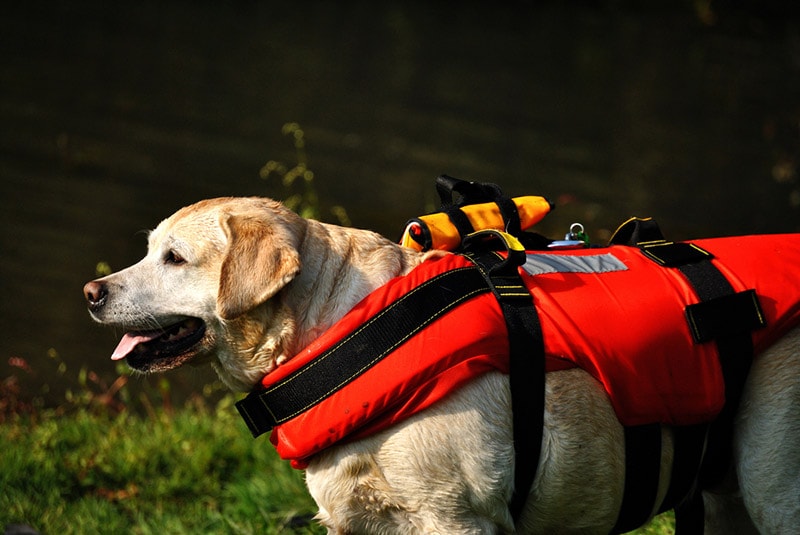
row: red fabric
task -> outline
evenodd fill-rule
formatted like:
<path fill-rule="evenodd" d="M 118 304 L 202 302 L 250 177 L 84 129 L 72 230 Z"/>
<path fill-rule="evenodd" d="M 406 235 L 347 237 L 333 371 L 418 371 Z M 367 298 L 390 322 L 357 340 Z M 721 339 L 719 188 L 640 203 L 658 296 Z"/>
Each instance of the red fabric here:
<path fill-rule="evenodd" d="M 607 273 L 556 273 L 525 277 L 532 289 L 544 335 L 546 355 L 574 362 L 603 384 L 622 424 L 633 425 L 656 422 L 683 425 L 710 421 L 724 405 L 724 384 L 714 343 L 695 344 L 687 327 L 683 308 L 699 301 L 678 269 L 663 268 L 646 258 L 635 248 L 616 246 L 604 249 L 626 264 L 629 270 Z M 756 355 L 800 320 L 800 278 L 795 267 L 800 265 L 800 235 L 775 235 L 696 240 L 691 242 L 715 255 L 713 262 L 737 291 L 755 288 L 766 317 L 767 328 L 753 332 Z M 564 252 L 570 255 L 590 255 L 599 253 L 597 249 Z"/>
<path fill-rule="evenodd" d="M 724 404 L 724 385 L 714 343 L 694 344 L 684 317 L 684 307 L 699 301 L 678 270 L 659 267 L 633 247 L 615 246 L 606 248 L 543 253 L 572 256 L 587 256 L 610 253 L 626 265 L 627 270 L 604 273 L 549 273 L 523 277 L 534 298 L 544 335 L 548 372 L 579 365 L 603 384 L 623 425 L 659 422 L 680 425 L 710 421 Z M 490 369 L 508 373 L 508 342 L 504 318 L 495 297 L 487 292 L 446 313 L 339 392 L 308 411 L 274 429 L 271 438 L 281 456 L 301 468 L 308 457 L 338 441 L 365 436 L 392 425 L 436 403 L 453 390 Z M 737 291 L 753 288 L 757 292 L 769 327 L 753 333 L 757 353 L 800 321 L 800 278 L 795 267 L 800 265 L 800 235 L 776 235 L 697 240 L 692 242 L 715 255 L 714 262 Z M 303 352 L 263 379 L 263 386 L 270 386 L 313 359 L 391 302 L 436 274 L 470 264 L 463 256 L 451 255 L 421 265 L 406 276 L 395 279 L 369 296 Z"/>
<path fill-rule="evenodd" d="M 490 292 L 468 300 L 468 306 L 461 305 L 431 323 L 389 355 L 335 394 L 304 413 L 273 429 L 271 440 L 282 458 L 300 460 L 346 437 L 353 438 L 376 432 L 428 407 L 466 382 L 490 370 L 508 373 L 508 339 L 503 316 L 498 303 Z M 435 275 L 472 264 L 460 255 L 448 255 L 440 259 L 423 263 L 406 276 L 396 278 L 371 294 L 300 354 L 264 378 L 262 385 L 269 387 L 293 372 L 332 346 L 392 302 Z"/>

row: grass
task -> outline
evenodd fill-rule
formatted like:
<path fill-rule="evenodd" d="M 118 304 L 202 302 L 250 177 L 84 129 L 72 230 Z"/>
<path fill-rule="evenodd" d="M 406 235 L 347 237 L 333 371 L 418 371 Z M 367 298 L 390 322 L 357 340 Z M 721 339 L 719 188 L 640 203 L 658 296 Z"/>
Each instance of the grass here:
<path fill-rule="evenodd" d="M 160 408 L 148 415 L 136 415 L 126 411 L 113 415 L 101 410 L 75 410 L 69 413 L 49 408 L 34 415 L 14 416 L 0 426 L 0 527 L 13 523 L 25 523 L 44 533 L 188 533 L 322 533 L 306 520 L 316 509 L 303 484 L 302 474 L 278 459 L 267 439 L 254 441 L 237 415 L 229 395 L 212 408 L 197 400 L 173 412 Z"/>

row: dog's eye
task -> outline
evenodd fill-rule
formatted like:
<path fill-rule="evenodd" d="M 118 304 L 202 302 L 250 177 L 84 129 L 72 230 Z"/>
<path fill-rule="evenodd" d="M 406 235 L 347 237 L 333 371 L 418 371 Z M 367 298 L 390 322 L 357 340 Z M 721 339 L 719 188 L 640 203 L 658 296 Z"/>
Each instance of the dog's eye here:
<path fill-rule="evenodd" d="M 186 261 L 182 256 L 173 250 L 169 250 L 165 256 L 165 263 L 176 265 L 184 264 Z"/>

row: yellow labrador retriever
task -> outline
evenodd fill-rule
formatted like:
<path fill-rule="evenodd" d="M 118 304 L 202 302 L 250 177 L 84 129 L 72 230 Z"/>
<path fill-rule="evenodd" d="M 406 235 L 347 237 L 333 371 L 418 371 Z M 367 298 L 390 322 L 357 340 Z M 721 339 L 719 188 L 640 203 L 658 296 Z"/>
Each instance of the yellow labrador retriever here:
<path fill-rule="evenodd" d="M 204 201 L 180 210 L 150 233 L 148 254 L 134 266 L 87 284 L 83 289 L 94 320 L 127 331 L 112 357 L 144 372 L 168 370 L 184 364 L 210 362 L 228 388 L 246 392 L 316 338 L 370 292 L 421 263 L 426 257 L 369 232 L 304 220 L 273 200 L 254 198 L 225 198 Z M 425 411 L 368 438 L 328 448 L 311 460 L 306 475 L 308 488 L 319 507 L 318 519 L 333 533 L 608 533 L 615 524 L 623 496 L 625 461 L 623 430 L 600 384 L 579 368 L 546 375 L 545 429 L 537 474 L 524 511 L 516 525 L 508 510 L 514 467 L 508 377 L 497 372 L 485 374 Z M 734 465 L 728 484 L 705 495 L 707 533 L 797 533 L 800 526 L 800 332 L 797 327 L 754 362 L 735 424 Z M 672 434 L 665 427 L 659 499 L 666 493 L 672 459 Z"/>

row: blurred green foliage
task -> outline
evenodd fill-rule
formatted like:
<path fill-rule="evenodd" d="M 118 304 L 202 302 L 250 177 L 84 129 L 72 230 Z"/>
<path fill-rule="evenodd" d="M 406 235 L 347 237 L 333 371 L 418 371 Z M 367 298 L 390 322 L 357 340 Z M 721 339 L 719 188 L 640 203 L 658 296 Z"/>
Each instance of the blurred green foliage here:
<path fill-rule="evenodd" d="M 296 163 L 291 165 L 275 160 L 270 160 L 259 170 L 259 175 L 262 179 L 267 180 L 275 176 L 279 179 L 286 193 L 283 199 L 285 205 L 303 217 L 313 219 L 322 219 L 318 194 L 314 186 L 315 173 L 308 167 L 308 159 L 306 148 L 305 133 L 298 123 L 291 122 L 283 125 L 282 133 L 292 139 L 295 151 Z M 351 223 L 344 207 L 338 205 L 331 208 L 331 213 L 337 223 L 347 226 Z"/>

